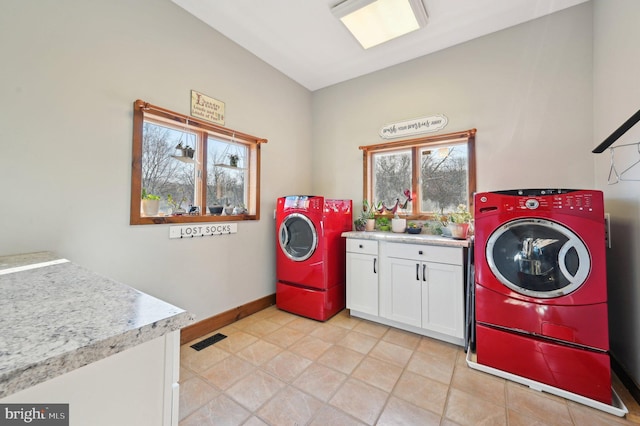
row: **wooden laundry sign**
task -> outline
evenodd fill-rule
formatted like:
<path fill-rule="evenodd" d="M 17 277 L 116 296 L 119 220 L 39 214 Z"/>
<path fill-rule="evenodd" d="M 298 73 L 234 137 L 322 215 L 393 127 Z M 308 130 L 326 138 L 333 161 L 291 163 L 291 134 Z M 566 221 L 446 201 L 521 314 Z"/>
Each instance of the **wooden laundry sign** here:
<path fill-rule="evenodd" d="M 388 124 L 382 127 L 379 134 L 382 138 L 387 139 L 416 135 L 424 133 L 434 132 L 443 129 L 447 124 L 448 120 L 446 116 L 440 114 L 432 116 L 425 117 Z"/>
<path fill-rule="evenodd" d="M 194 117 L 201 118 L 220 125 L 224 125 L 225 121 L 225 103 L 215 99 L 193 90 L 191 92 L 191 115 Z"/>

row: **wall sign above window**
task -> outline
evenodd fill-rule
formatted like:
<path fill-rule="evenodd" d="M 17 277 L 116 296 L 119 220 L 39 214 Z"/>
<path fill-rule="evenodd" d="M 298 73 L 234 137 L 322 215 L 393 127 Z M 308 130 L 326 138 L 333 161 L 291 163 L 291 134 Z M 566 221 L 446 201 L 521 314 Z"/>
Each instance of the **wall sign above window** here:
<path fill-rule="evenodd" d="M 224 119 L 225 115 L 225 103 L 215 99 L 193 90 L 191 92 L 191 115 L 223 126 L 225 123 Z"/>
<path fill-rule="evenodd" d="M 379 134 L 382 138 L 387 139 L 416 135 L 433 132 L 443 129 L 447 124 L 448 120 L 446 116 L 440 114 L 432 116 L 425 117 L 389 124 L 382 127 Z"/>

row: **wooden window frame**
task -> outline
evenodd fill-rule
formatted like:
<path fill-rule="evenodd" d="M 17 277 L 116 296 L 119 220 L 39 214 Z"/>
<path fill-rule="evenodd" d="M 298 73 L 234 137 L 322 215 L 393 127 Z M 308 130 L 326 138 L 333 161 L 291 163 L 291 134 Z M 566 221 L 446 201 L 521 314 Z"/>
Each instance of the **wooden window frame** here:
<path fill-rule="evenodd" d="M 267 139 L 261 138 L 168 110 L 137 99 L 134 103 L 133 122 L 133 139 L 130 220 L 130 225 L 200 223 L 205 222 L 223 222 L 245 220 L 260 220 L 260 149 L 262 144 L 267 143 Z M 201 178 L 196 181 L 197 204 L 201 207 L 198 214 L 192 215 L 187 214 L 178 216 L 171 215 L 146 217 L 141 214 L 142 168 L 143 131 L 145 120 L 156 123 L 163 122 L 194 131 L 205 136 L 197 155 L 201 162 Z M 250 205 L 246 206 L 248 211 L 242 214 L 217 216 L 209 214 L 206 205 L 206 177 L 207 139 L 208 135 L 212 135 L 219 139 L 243 144 L 249 148 L 249 180 L 248 185 Z"/>
<path fill-rule="evenodd" d="M 410 188 L 412 194 L 419 194 L 419 177 L 420 169 L 419 152 L 421 148 L 442 146 L 455 143 L 466 143 L 468 164 L 468 201 L 469 211 L 473 211 L 473 195 L 476 189 L 475 132 L 475 128 L 470 130 L 397 141 L 387 142 L 359 147 L 363 152 L 363 199 L 374 201 L 373 196 L 372 155 L 376 153 L 410 149 L 412 158 L 412 188 Z M 434 220 L 434 215 L 420 212 L 419 203 L 413 202 L 411 211 L 402 216 L 414 220 Z"/>

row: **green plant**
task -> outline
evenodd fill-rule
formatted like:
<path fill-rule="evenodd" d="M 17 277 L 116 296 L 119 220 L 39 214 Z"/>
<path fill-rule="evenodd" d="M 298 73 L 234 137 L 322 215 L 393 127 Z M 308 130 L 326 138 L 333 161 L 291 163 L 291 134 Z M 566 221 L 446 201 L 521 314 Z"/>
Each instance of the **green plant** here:
<path fill-rule="evenodd" d="M 168 202 L 171 206 L 173 210 L 176 210 L 181 208 L 181 204 L 187 200 L 183 197 L 180 201 L 177 201 L 173 198 L 171 194 L 168 194 L 167 196 L 167 200 Z"/>
<path fill-rule="evenodd" d="M 456 211 L 452 212 L 449 216 L 449 221 L 453 223 L 469 223 L 472 219 L 472 214 L 468 211 L 467 206 L 463 204 L 459 204 Z"/>
<path fill-rule="evenodd" d="M 354 220 L 354 226 L 357 231 L 361 231 L 365 229 L 367 219 L 363 217 L 360 217 Z"/>
<path fill-rule="evenodd" d="M 386 231 L 390 230 L 390 226 L 391 227 L 389 218 L 385 216 L 381 216 L 376 219 L 376 225 L 378 229 L 382 231 Z"/>
<path fill-rule="evenodd" d="M 362 218 L 369 219 L 374 219 L 375 217 L 376 209 L 373 204 L 370 204 L 367 199 L 363 199 L 363 210 L 361 216 Z"/>
<path fill-rule="evenodd" d="M 143 200 L 159 200 L 162 198 L 159 196 L 147 193 L 146 189 L 144 188 L 142 189 L 141 198 Z"/>
<path fill-rule="evenodd" d="M 429 226 L 429 228 L 433 234 L 438 235 L 442 235 L 443 233 L 442 227 L 442 223 L 437 221 L 433 221 Z"/>

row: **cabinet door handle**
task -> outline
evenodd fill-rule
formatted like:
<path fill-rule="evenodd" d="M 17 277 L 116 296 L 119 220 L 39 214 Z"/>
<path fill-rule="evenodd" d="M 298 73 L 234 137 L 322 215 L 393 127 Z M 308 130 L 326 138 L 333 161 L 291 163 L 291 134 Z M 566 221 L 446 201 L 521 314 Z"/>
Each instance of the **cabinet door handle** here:
<path fill-rule="evenodd" d="M 426 264 L 423 264 L 422 276 L 423 278 L 422 277 L 423 282 L 426 282 Z"/>
<path fill-rule="evenodd" d="M 419 255 L 423 255 L 423 251 L 421 249 L 419 252 Z"/>
<path fill-rule="evenodd" d="M 362 243 L 361 245 L 360 243 L 359 248 L 362 249 L 363 247 Z"/>
<path fill-rule="evenodd" d="M 373 273 L 376 274 L 377 272 L 376 270 L 377 258 L 374 258 L 373 265 Z"/>
<path fill-rule="evenodd" d="M 417 262 L 416 267 L 416 280 L 419 281 L 420 281 L 419 274 L 419 266 L 420 266 Z"/>

